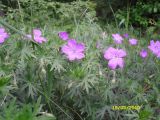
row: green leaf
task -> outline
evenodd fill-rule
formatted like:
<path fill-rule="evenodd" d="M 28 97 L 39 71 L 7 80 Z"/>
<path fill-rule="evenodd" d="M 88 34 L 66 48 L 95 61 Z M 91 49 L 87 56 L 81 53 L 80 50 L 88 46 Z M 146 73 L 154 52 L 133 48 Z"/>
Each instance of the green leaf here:
<path fill-rule="evenodd" d="M 0 80 L 0 92 L 2 88 L 6 86 L 6 85 L 9 81 L 10 80 L 10 76 L 4 76 L 6 77 L 1 77 Z"/>
<path fill-rule="evenodd" d="M 154 13 L 157 13 L 158 9 L 155 7 L 153 10 Z"/>
<path fill-rule="evenodd" d="M 140 110 L 139 116 L 139 120 L 148 120 L 151 114 L 151 112 L 146 110 L 142 110 L 141 112 Z"/>
<path fill-rule="evenodd" d="M 0 93 L 3 92 L 1 93 L 5 93 L 7 89 L 6 87 L 9 82 L 10 78 L 10 76 L 4 76 L 6 77 L 1 77 L 0 80 Z"/>

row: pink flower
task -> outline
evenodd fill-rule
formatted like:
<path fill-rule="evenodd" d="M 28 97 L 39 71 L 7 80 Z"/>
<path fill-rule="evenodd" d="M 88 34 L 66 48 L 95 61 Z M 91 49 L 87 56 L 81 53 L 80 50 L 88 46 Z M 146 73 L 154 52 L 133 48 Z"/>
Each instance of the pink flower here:
<path fill-rule="evenodd" d="M 120 44 L 122 44 L 123 39 L 121 35 L 117 33 L 118 34 L 112 34 L 112 38 L 114 39 L 115 43 Z"/>
<path fill-rule="evenodd" d="M 9 36 L 7 32 L 6 32 L 4 28 L 0 28 L 0 44 L 4 42 Z"/>
<path fill-rule="evenodd" d="M 34 41 L 36 41 L 38 43 L 42 43 L 47 41 L 46 38 L 45 39 L 42 35 L 42 32 L 38 29 L 33 29 L 33 37 Z M 32 39 L 32 35 L 27 35 L 27 38 Z"/>
<path fill-rule="evenodd" d="M 130 45 L 137 45 L 138 42 L 137 39 L 132 38 L 130 39 L 129 40 Z"/>
<path fill-rule="evenodd" d="M 152 53 L 158 57 L 160 57 L 160 41 L 153 42 L 155 41 L 151 40 L 150 43 L 151 44 L 147 47 L 152 51 Z"/>
<path fill-rule="evenodd" d="M 122 68 L 124 67 L 124 60 L 121 58 L 117 58 L 109 60 L 108 65 L 110 69 L 114 69 L 113 70 L 117 68 L 117 67 Z"/>
<path fill-rule="evenodd" d="M 59 32 L 58 34 L 61 39 L 66 41 L 67 40 L 69 39 L 69 36 L 67 32 Z"/>
<path fill-rule="evenodd" d="M 124 35 L 123 33 L 123 37 L 127 39 L 128 37 L 129 39 L 129 34 L 125 33 Z"/>
<path fill-rule="evenodd" d="M 107 60 L 109 60 L 108 64 L 109 68 L 114 69 L 116 69 L 118 67 L 123 68 L 124 66 L 124 62 L 123 57 L 125 57 L 127 55 L 125 51 L 121 49 L 116 49 L 112 47 L 110 47 L 105 51 L 104 56 L 104 58 Z"/>
<path fill-rule="evenodd" d="M 62 47 L 61 51 L 62 49 L 62 53 L 64 53 L 70 61 L 77 60 L 79 60 L 85 57 L 84 53 L 85 47 L 83 43 L 77 43 L 76 40 L 68 40 L 68 43 L 63 46 Z"/>
<path fill-rule="evenodd" d="M 140 51 L 140 55 L 142 58 L 146 58 L 148 55 L 147 51 L 143 49 Z"/>
<path fill-rule="evenodd" d="M 41 36 L 42 34 L 42 32 L 38 29 L 33 29 L 33 34 L 36 36 Z"/>

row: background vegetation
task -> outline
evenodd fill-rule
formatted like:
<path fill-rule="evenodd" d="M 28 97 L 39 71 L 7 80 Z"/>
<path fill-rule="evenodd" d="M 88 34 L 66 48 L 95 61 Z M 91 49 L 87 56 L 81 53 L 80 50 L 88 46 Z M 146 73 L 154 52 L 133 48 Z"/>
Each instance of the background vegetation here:
<path fill-rule="evenodd" d="M 150 53 L 148 59 L 142 59 L 139 55 L 139 51 L 143 48 L 147 49 L 150 39 L 156 40 L 160 39 L 160 3 L 156 0 L 149 1 L 145 0 L 124 0 L 120 2 L 116 0 L 0 0 L 0 18 L 1 26 L 5 27 L 10 37 L 2 44 L 0 44 L 0 119 L 3 120 L 87 120 L 160 120 L 160 60 Z M 138 39 L 138 46 L 128 46 L 127 43 L 119 46 L 127 51 L 127 55 L 125 69 L 116 69 L 116 75 L 107 67 L 107 63 L 103 57 L 104 50 L 109 46 L 115 46 L 112 41 L 111 33 L 118 33 L 122 34 L 127 33 L 131 36 Z M 70 38 L 73 38 L 81 42 L 85 43 L 86 47 L 85 60 L 70 62 L 61 53 L 60 48 L 66 42 L 61 40 L 58 36 L 58 31 L 66 31 L 70 34 Z M 25 35 L 30 33 L 35 28 L 39 28 L 48 41 L 43 44 L 37 44 L 31 41 L 26 40 Z M 112 105 L 141 105 L 141 110 L 112 110 Z M 100 44 L 99 50 L 96 47 L 97 40 Z M 116 83 L 111 82 L 115 76 Z"/>

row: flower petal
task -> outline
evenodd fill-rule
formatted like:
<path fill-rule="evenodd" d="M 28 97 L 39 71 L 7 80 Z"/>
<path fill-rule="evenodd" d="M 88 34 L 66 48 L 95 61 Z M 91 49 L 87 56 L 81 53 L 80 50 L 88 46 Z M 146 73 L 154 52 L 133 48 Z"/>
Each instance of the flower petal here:
<path fill-rule="evenodd" d="M 115 59 L 111 59 L 110 61 L 109 59 L 108 66 L 109 68 L 114 70 L 115 68 L 116 70 L 117 64 L 117 60 Z"/>
<path fill-rule="evenodd" d="M 121 58 L 126 56 L 127 55 L 126 51 L 122 50 L 124 49 L 120 49 L 117 51 L 118 57 L 120 57 Z"/>
<path fill-rule="evenodd" d="M 115 55 L 116 49 L 112 47 L 110 47 L 105 51 L 104 56 L 104 57 L 107 61 L 108 60 L 115 58 Z"/>
<path fill-rule="evenodd" d="M 59 32 L 58 34 L 61 39 L 63 40 L 67 40 L 69 37 L 68 33 L 66 32 Z"/>
<path fill-rule="evenodd" d="M 78 52 L 80 53 L 76 53 L 76 58 L 79 60 L 85 57 L 84 53 Z"/>
<path fill-rule="evenodd" d="M 5 31 L 5 29 L 4 28 L 0 28 L 0 33 L 4 33 Z"/>
<path fill-rule="evenodd" d="M 38 43 L 42 43 L 44 39 L 43 37 L 35 36 L 34 35 L 34 40 Z"/>
<path fill-rule="evenodd" d="M 75 54 L 70 54 L 66 56 L 68 57 L 67 58 L 71 61 L 75 60 L 76 58 Z"/>
<path fill-rule="evenodd" d="M 4 37 L 0 37 L 0 44 L 4 42 L 5 38 L 4 40 Z"/>
<path fill-rule="evenodd" d="M 69 46 L 67 45 L 63 45 L 61 48 L 62 53 L 69 54 L 67 53 L 71 51 L 71 50 Z"/>
<path fill-rule="evenodd" d="M 120 68 L 123 68 L 124 66 L 124 62 L 123 58 L 117 58 L 117 63 Z"/>
<path fill-rule="evenodd" d="M 33 32 L 34 36 L 41 36 L 42 34 L 42 32 L 38 29 L 34 29 Z"/>
<path fill-rule="evenodd" d="M 115 43 L 120 44 L 122 43 L 123 39 L 121 35 L 117 33 L 116 34 L 112 34 L 112 37 L 115 42 Z"/>
<path fill-rule="evenodd" d="M 147 51 L 143 49 L 142 49 L 139 54 L 141 54 L 139 55 L 143 58 L 146 58 L 148 55 Z"/>
<path fill-rule="evenodd" d="M 85 45 L 83 43 L 79 43 L 78 45 L 77 43 L 77 47 L 76 51 L 79 52 L 83 52 L 85 49 Z"/>
<path fill-rule="evenodd" d="M 108 64 L 109 68 L 113 69 L 113 70 L 117 68 L 119 66 L 121 68 L 125 67 L 124 66 L 124 60 L 121 58 L 115 58 L 110 60 L 109 60 Z"/>
<path fill-rule="evenodd" d="M 132 38 L 130 39 L 129 40 L 129 44 L 132 45 L 137 45 L 138 41 L 137 39 Z"/>
<path fill-rule="evenodd" d="M 67 41 L 69 42 L 67 43 L 69 47 L 74 48 L 76 47 L 77 43 L 75 39 L 71 39 Z"/>

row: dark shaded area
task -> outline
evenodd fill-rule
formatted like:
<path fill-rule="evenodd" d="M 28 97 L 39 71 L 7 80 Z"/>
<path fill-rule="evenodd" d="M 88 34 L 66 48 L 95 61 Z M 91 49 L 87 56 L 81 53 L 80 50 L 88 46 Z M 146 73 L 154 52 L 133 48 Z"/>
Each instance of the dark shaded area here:
<path fill-rule="evenodd" d="M 129 19 L 128 17 L 129 23 L 127 24 L 134 26 L 134 27 L 138 27 L 145 28 L 149 26 L 155 26 L 160 25 L 158 22 L 160 18 L 160 3 L 156 0 L 151 0 L 153 1 L 147 0 L 120 0 L 122 1 L 116 0 L 92 0 L 90 1 L 96 4 L 95 12 L 96 10 L 96 16 L 101 23 L 104 24 L 115 21 L 115 17 L 117 19 L 118 25 L 124 18 L 126 23 L 127 22 L 127 18 L 128 8 L 130 9 L 129 13 Z M 14 9 L 18 8 L 18 4 L 17 0 L 2 0 L 1 3 L 6 6 L 6 8 L 2 10 L 0 10 L 0 16 L 3 16 L 8 11 L 7 7 L 13 8 Z M 76 1 L 77 0 L 41 0 L 49 3 L 49 2 L 68 3 Z M 54 17 L 58 16 L 57 15 L 56 11 L 51 10 L 51 13 L 53 16 L 52 12 L 54 12 Z M 25 7 L 23 3 L 20 5 L 26 9 L 27 8 L 26 5 Z M 87 0 L 83 0 L 81 1 L 87 2 Z M 30 3 L 31 2 L 28 2 L 28 6 Z M 58 9 L 58 8 L 59 7 L 55 8 Z"/>

